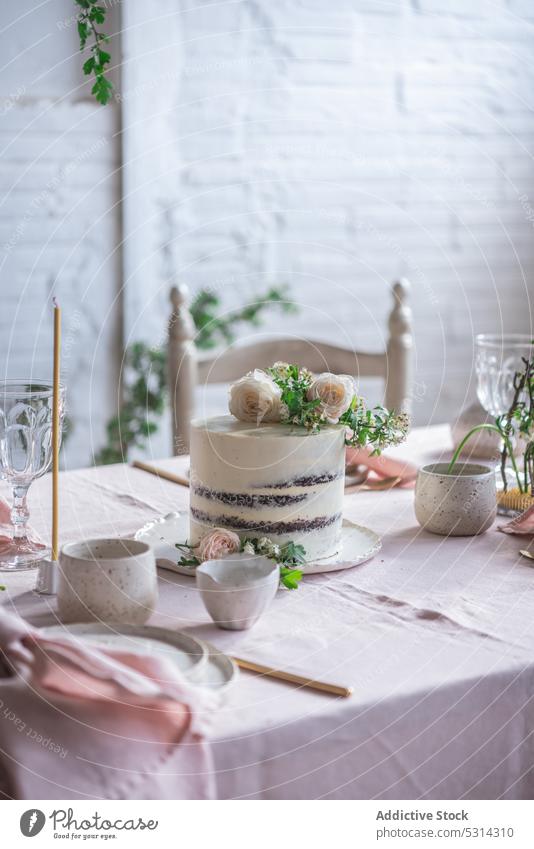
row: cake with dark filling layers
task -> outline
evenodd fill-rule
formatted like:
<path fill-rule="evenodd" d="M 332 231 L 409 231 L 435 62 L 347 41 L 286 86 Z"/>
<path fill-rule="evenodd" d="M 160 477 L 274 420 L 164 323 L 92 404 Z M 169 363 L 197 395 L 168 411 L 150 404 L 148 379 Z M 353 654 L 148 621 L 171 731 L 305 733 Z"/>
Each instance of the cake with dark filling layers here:
<path fill-rule="evenodd" d="M 305 547 L 307 561 L 333 556 L 340 548 L 344 483 L 344 428 L 336 426 L 324 426 L 319 433 L 310 433 L 303 428 L 278 423 L 254 425 L 227 415 L 204 420 L 196 420 L 191 424 L 190 537 L 193 546 L 214 526 L 234 531 L 242 538 L 268 538 L 281 546 L 290 540 Z"/>

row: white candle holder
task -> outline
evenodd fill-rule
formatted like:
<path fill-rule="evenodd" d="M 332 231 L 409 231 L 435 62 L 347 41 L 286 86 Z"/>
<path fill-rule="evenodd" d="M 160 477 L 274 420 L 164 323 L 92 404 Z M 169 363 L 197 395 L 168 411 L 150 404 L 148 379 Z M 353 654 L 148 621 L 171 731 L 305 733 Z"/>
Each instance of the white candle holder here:
<path fill-rule="evenodd" d="M 50 559 L 43 559 L 39 565 L 35 592 L 44 595 L 53 595 L 57 594 L 58 582 L 58 562 Z"/>

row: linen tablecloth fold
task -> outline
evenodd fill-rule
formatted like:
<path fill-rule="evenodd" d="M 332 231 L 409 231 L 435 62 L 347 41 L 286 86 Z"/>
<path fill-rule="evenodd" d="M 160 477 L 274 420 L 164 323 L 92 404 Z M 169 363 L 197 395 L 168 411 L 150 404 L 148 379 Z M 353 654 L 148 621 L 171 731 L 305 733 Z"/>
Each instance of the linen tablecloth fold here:
<path fill-rule="evenodd" d="M 40 799 L 100 798 L 105 799 L 139 798 L 206 799 L 214 796 L 211 754 L 204 735 L 217 704 L 217 697 L 209 691 L 193 687 L 184 679 L 176 665 L 164 658 L 82 647 L 69 637 L 47 638 L 18 617 L 0 607 L 0 657 L 4 676 L 0 680 L 0 751 L 5 773 L 6 795 L 17 798 Z"/>

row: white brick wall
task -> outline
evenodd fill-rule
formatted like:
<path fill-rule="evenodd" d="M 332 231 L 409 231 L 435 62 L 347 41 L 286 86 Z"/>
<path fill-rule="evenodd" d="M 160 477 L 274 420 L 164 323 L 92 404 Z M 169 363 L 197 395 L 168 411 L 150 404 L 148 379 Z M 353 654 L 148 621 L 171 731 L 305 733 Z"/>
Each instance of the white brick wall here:
<path fill-rule="evenodd" d="M 8 0 L 2 4 L 0 100 L 0 336 L 0 373 L 12 377 L 50 377 L 52 364 L 52 315 L 50 297 L 53 289 L 63 307 L 63 374 L 68 390 L 68 408 L 75 427 L 64 449 L 64 462 L 71 466 L 88 464 L 93 450 L 101 446 L 104 424 L 115 407 L 119 356 L 119 313 L 115 299 L 119 291 L 119 262 L 115 250 L 119 239 L 117 206 L 118 194 L 118 147 L 116 139 L 118 111 L 114 105 L 106 109 L 95 104 L 82 77 L 75 22 L 75 5 L 69 0 L 54 0 L 37 6 L 30 0 Z M 116 29 L 111 21 L 109 31 Z"/>
<path fill-rule="evenodd" d="M 50 314 L 47 300 L 54 280 L 65 309 L 65 368 L 76 427 L 66 454 L 70 465 L 87 462 L 114 404 L 119 359 L 120 285 L 117 167 L 120 141 L 124 151 L 125 233 L 124 338 L 163 341 L 168 310 L 168 287 L 174 275 L 193 287 L 216 286 L 230 307 L 275 282 L 289 284 L 302 310 L 298 320 L 276 318 L 277 327 L 372 348 L 380 345 L 389 303 L 388 285 L 398 274 L 412 278 L 416 336 L 418 399 L 415 408 L 417 422 L 449 419 L 472 391 L 472 336 L 477 330 L 532 329 L 530 299 L 534 269 L 534 94 L 534 10 L 527 0 L 246 0 L 205 5 L 194 0 L 121 3 L 124 66 L 118 101 L 105 109 L 95 105 L 82 78 L 71 0 L 55 0 L 37 7 L 29 0 L 4 2 L 0 94 L 0 288 L 0 364 L 9 374 L 49 372 Z M 151 448 L 157 454 L 168 450 L 166 435 Z M 119 5 L 111 2 L 113 31 Z M 121 108 L 124 133 L 116 135 Z"/>
<path fill-rule="evenodd" d="M 531 294 L 534 269 L 534 225 L 525 209 L 534 204 L 534 64 L 534 14 L 530 4 L 521 0 L 340 0 L 334 4 L 325 0 L 256 0 L 203 7 L 164 0 L 159 23 L 152 22 L 161 50 L 146 53 L 147 33 L 140 25 L 146 12 L 135 3 L 126 8 L 126 55 L 144 54 L 141 90 L 135 64 L 126 69 L 124 84 L 126 125 L 137 162 L 126 164 L 129 190 L 143 183 L 143 206 L 129 206 L 130 227 L 138 226 L 134 250 L 128 253 L 130 320 L 143 313 L 143 330 L 154 339 L 163 327 L 168 281 L 173 272 L 195 289 L 215 284 L 231 304 L 273 282 L 287 282 L 301 307 L 301 319 L 276 319 L 277 324 L 318 337 L 378 347 L 389 305 L 388 285 L 398 274 L 412 278 L 418 389 L 415 411 L 417 422 L 449 420 L 472 393 L 472 342 L 474 331 L 532 329 Z M 155 82 L 151 95 L 146 80 Z"/>

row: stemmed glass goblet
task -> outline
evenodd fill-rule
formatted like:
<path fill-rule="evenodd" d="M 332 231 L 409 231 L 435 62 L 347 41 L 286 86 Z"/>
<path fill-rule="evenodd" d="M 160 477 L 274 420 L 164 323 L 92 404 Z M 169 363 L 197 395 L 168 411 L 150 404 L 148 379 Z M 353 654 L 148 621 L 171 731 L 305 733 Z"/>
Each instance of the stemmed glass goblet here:
<path fill-rule="evenodd" d="M 526 334 L 508 334 L 504 335 L 490 334 L 478 334 L 475 341 L 476 345 L 476 352 L 477 394 L 481 404 L 488 413 L 494 417 L 501 415 L 507 412 L 513 400 L 514 392 L 514 374 L 525 366 L 521 358 L 530 358 L 534 349 L 532 337 Z"/>
<path fill-rule="evenodd" d="M 531 358 L 534 350 L 533 337 L 527 334 L 477 334 L 475 341 L 475 365 L 477 377 L 477 394 L 480 402 L 486 411 L 495 419 L 508 411 L 513 401 L 515 392 L 514 377 L 517 371 L 523 370 L 524 364 L 523 360 Z"/>
<path fill-rule="evenodd" d="M 52 462 L 52 438 L 53 384 L 45 382 L 27 382 L 20 380 L 0 381 L 0 477 L 9 482 L 13 493 L 11 516 L 12 527 L 3 527 L 0 545 L 0 571 L 11 571 L 32 568 L 42 559 L 49 555 L 49 548 L 41 543 L 30 538 L 27 526 L 29 515 L 27 504 L 28 489 L 33 481 L 47 472 Z M 60 422 L 62 424 L 65 392 L 62 386 L 60 392 Z"/>

